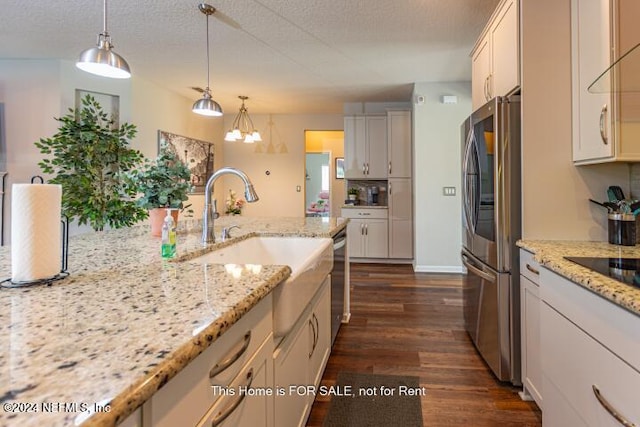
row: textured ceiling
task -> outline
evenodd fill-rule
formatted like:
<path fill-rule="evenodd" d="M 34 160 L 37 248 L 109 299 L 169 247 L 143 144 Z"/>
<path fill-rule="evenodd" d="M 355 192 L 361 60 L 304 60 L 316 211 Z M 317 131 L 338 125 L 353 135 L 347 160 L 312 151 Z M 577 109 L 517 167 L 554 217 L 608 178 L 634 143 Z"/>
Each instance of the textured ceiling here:
<path fill-rule="evenodd" d="M 499 0 L 208 0 L 220 12 L 210 18 L 211 66 L 211 85 L 213 96 L 227 112 L 236 112 L 239 106 L 238 95 L 249 95 L 248 110 L 255 113 L 340 113 L 345 102 L 408 101 L 413 82 L 471 80 L 469 52 Z M 135 75 L 196 100 L 200 95 L 189 88 L 193 86 L 206 87 L 206 17 L 197 9 L 198 1 L 172 0 L 110 0 L 108 4 L 108 28 L 117 52 L 126 59 Z M 0 58 L 54 58 L 75 60 L 80 52 L 94 44 L 96 36 L 102 29 L 102 0 L 51 0 L 27 3 L 22 0 L 2 0 L 0 11 Z"/>

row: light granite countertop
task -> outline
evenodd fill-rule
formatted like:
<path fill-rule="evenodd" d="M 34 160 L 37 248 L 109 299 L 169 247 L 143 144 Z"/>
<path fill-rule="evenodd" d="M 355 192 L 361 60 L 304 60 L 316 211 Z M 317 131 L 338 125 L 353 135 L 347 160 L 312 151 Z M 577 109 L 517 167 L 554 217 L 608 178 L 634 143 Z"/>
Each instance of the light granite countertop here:
<path fill-rule="evenodd" d="M 561 241 L 521 240 L 517 244 L 522 248 L 534 254 L 534 259 L 545 267 L 588 289 L 635 314 L 640 316 L 640 289 L 623 283 L 565 259 L 564 257 L 606 257 L 629 258 L 640 258 L 640 246 L 622 246 L 601 242 Z"/>
<path fill-rule="evenodd" d="M 339 218 L 267 218 L 223 217 L 216 221 L 216 237 L 223 227 L 238 223 L 241 229 L 233 229 L 233 239 L 204 248 L 200 243 L 200 224 L 191 220 L 179 221 L 181 230 L 177 239 L 178 254 L 175 260 L 167 261 L 160 258 L 160 239 L 151 237 L 147 226 L 74 236 L 69 243 L 69 277 L 53 284 L 11 289 L 0 288 L 0 405 L 0 426 L 72 426 L 113 426 L 123 420 L 223 333 L 291 273 L 289 266 L 263 266 L 259 273 L 246 272 L 239 278 L 228 274 L 222 265 L 189 262 L 194 256 L 254 235 L 281 236 L 330 237 L 346 226 L 346 222 Z M 0 251 L 0 278 L 11 277 L 10 248 L 4 246 Z M 109 405 L 110 411 L 90 414 L 94 404 Z"/>

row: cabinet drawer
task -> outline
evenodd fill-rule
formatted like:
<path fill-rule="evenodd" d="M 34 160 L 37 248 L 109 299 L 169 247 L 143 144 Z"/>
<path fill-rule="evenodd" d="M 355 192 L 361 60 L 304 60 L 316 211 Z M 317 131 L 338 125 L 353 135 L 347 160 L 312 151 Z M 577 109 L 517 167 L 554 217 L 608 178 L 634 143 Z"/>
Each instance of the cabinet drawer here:
<path fill-rule="evenodd" d="M 628 421 L 636 424 L 640 424 L 640 407 L 638 403 L 638 389 L 640 389 L 640 373 L 634 369 L 547 304 L 543 303 L 541 309 L 542 364 L 545 384 L 552 383 L 576 413 L 582 417 L 586 425 L 595 426 L 615 426 L 619 424 L 598 400 L 594 391 L 594 386 L 598 388 L 601 394 L 618 413 Z"/>
<path fill-rule="evenodd" d="M 372 209 L 366 208 L 342 208 L 341 215 L 346 218 L 379 219 L 388 219 L 388 209 L 384 209 L 376 208 Z"/>
<path fill-rule="evenodd" d="M 247 363 L 239 374 L 228 385 L 224 395 L 214 403 L 197 425 L 199 427 L 221 426 L 234 427 L 271 427 L 273 423 L 273 401 L 275 393 L 273 389 L 273 364 L 272 360 L 273 348 L 271 341 L 266 341 L 258 350 L 251 360 Z"/>
<path fill-rule="evenodd" d="M 272 296 L 267 295 L 206 350 L 190 363 L 153 396 L 150 403 L 151 424 L 147 424 L 155 427 L 185 425 L 195 425 L 216 400 L 220 398 L 222 394 L 214 394 L 211 385 L 228 386 L 246 363 L 260 347 L 267 337 L 271 337 L 272 325 Z M 228 367 L 210 378 L 210 374 L 214 367 L 223 365 L 227 361 L 231 361 Z"/>
<path fill-rule="evenodd" d="M 540 298 L 554 308 L 564 316 L 638 371 L 640 371 L 640 317 L 618 306 L 612 302 L 557 274 L 543 267 L 541 271 L 540 286 Z"/>
<path fill-rule="evenodd" d="M 539 263 L 534 260 L 534 255 L 530 252 L 520 249 L 520 274 L 531 280 L 537 287 L 539 283 L 540 267 Z"/>

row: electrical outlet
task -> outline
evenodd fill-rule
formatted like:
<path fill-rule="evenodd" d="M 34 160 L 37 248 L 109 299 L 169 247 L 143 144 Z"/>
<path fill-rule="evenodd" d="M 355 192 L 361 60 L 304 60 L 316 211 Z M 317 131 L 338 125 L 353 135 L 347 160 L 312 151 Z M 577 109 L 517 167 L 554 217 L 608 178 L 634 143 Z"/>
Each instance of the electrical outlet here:
<path fill-rule="evenodd" d="M 443 195 L 446 196 L 455 196 L 456 194 L 456 188 L 454 187 L 443 187 Z"/>

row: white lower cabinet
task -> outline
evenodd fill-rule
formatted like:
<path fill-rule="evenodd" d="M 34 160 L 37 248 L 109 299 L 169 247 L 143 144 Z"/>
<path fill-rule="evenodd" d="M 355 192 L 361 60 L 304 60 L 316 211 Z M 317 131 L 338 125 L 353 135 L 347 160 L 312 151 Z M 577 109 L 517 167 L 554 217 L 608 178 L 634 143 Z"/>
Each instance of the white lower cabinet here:
<path fill-rule="evenodd" d="M 291 331 L 279 343 L 276 349 L 273 334 L 272 294 L 268 295 L 240 319 L 213 344 L 184 368 L 139 409 L 124 421 L 124 425 L 133 427 L 216 426 L 241 427 L 304 426 L 316 394 L 311 388 L 319 385 L 331 349 L 331 298 L 330 276 L 326 276 Z"/>
<path fill-rule="evenodd" d="M 143 425 L 142 422 L 142 409 L 138 408 L 131 414 L 121 423 L 118 425 L 121 427 L 140 427 Z"/>
<path fill-rule="evenodd" d="M 273 405 L 274 400 L 273 379 L 273 366 L 272 362 L 273 348 L 271 340 L 267 340 L 253 358 L 230 384 L 227 390 L 232 390 L 233 394 L 224 395 L 213 405 L 197 426 L 201 427 L 208 426 L 220 426 L 235 427 L 239 426 L 256 427 L 273 427 Z"/>
<path fill-rule="evenodd" d="M 520 267 L 521 331 L 521 359 L 523 390 L 524 397 L 534 400 L 539 407 L 543 410 L 541 357 L 540 338 L 540 313 L 539 276 L 540 266 L 533 258 L 533 254 L 521 249 L 520 254 Z"/>
<path fill-rule="evenodd" d="M 281 390 L 283 394 L 274 397 L 274 425 L 291 427 L 298 426 L 304 426 L 314 400 L 315 394 L 309 391 L 308 386 L 318 386 L 320 382 L 330 351 L 331 338 L 330 333 L 330 279 L 327 278 L 299 320 L 291 331 L 283 340 L 273 354 L 275 385 L 275 390 Z"/>
<path fill-rule="evenodd" d="M 544 396 L 543 425 L 547 427 L 564 426 L 605 426 L 640 425 L 640 408 L 638 394 L 640 386 L 640 317 L 631 313 L 552 272 L 543 268 L 541 272 L 540 293 L 542 300 L 540 315 L 543 383 Z"/>
<path fill-rule="evenodd" d="M 347 238 L 348 250 L 350 258 L 387 258 L 389 254 L 388 241 L 388 209 L 350 208 L 342 208 L 342 216 L 351 219 L 347 225 Z"/>
<path fill-rule="evenodd" d="M 143 427 L 173 427 L 179 425 L 197 425 L 205 415 L 211 412 L 212 405 L 221 399 L 228 400 L 223 390 L 232 389 L 231 385 L 238 381 L 253 367 L 254 384 L 259 384 L 265 374 L 272 383 L 272 369 L 263 370 L 253 365 L 263 352 L 273 353 L 272 324 L 272 295 L 267 295 L 207 349 L 183 369 L 143 405 Z"/>

